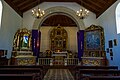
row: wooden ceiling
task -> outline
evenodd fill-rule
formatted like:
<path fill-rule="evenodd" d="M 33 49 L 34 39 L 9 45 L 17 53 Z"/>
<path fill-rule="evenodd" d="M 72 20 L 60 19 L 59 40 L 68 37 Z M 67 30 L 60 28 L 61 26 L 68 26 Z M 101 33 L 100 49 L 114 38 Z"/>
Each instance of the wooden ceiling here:
<path fill-rule="evenodd" d="M 40 2 L 39 1 L 40 0 L 3 0 L 10 5 L 22 18 L 24 11 L 25 13 L 28 9 L 29 10 L 34 7 L 38 5 L 38 2 L 40 3 L 44 2 L 75 2 L 79 4 L 80 6 L 82 4 L 82 6 L 94 13 L 96 14 L 96 19 L 98 17 L 105 11 L 115 2 L 118 0 L 41 0 L 40 1 Z M 62 16 L 63 17 L 65 17 L 65 19 L 70 19 L 68 21 L 71 19 L 64 16 Z M 62 18 L 61 17 L 61 16 L 62 15 L 58 16 L 53 16 L 56 17 Z M 73 23 L 70 25 L 75 25 Z M 82 1 L 82 3 L 80 2 Z M 51 18 L 53 18 L 52 16 Z"/>
<path fill-rule="evenodd" d="M 81 0 L 40 0 L 41 1 L 39 2 L 39 0 L 6 0 L 4 1 L 6 2 L 18 13 L 22 16 L 24 12 L 38 5 L 38 2 L 40 3 L 45 2 L 75 2 L 81 5 Z M 107 9 L 115 2 L 118 0 L 82 0 L 82 6 L 86 8 L 96 14 L 97 18 L 98 17 Z"/>
<path fill-rule="evenodd" d="M 77 27 L 76 23 L 70 18 L 68 16 L 64 15 L 55 15 L 48 17 L 42 24 L 42 26 L 56 26 L 60 25 L 60 26 L 73 27 Z"/>

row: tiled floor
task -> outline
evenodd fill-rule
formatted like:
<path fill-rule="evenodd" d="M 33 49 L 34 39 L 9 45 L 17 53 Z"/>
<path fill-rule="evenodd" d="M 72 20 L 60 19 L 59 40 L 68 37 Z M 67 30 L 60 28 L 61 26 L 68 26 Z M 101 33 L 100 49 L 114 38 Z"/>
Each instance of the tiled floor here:
<path fill-rule="evenodd" d="M 68 69 L 49 69 L 45 76 L 44 75 L 44 79 L 42 80 L 74 80 L 74 79 L 71 73 Z"/>

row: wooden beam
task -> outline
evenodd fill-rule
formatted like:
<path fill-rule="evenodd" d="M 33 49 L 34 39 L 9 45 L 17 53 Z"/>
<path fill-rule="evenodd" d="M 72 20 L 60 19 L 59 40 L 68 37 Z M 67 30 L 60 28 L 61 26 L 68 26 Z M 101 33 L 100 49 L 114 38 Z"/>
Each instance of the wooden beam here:
<path fill-rule="evenodd" d="M 99 9 L 103 7 L 104 6 L 99 5 L 98 3 L 93 1 L 94 0 L 84 0 L 84 2 L 88 3 L 95 6 L 95 7 L 99 8 Z"/>
<path fill-rule="evenodd" d="M 37 6 L 38 2 L 37 4 L 37 1 L 35 1 L 33 2 L 28 4 L 23 6 L 23 7 L 20 8 L 21 11 L 24 12 L 36 6 Z"/>
<path fill-rule="evenodd" d="M 98 9 L 92 5 L 83 1 L 82 4 L 82 6 L 96 14 L 97 13 L 99 12 L 99 9 Z"/>
<path fill-rule="evenodd" d="M 30 3 L 34 2 L 36 0 L 25 0 L 25 1 L 18 4 L 17 7 L 21 7 L 29 4 Z"/>
<path fill-rule="evenodd" d="M 104 4 L 104 8 L 100 10 L 99 14 L 96 15 L 97 18 L 104 12 L 113 4 L 118 0 L 111 0 L 111 2 L 110 0 L 108 4 L 107 2 L 105 6 Z"/>
<path fill-rule="evenodd" d="M 100 4 L 101 5 L 105 5 L 107 3 L 103 0 L 99 0 L 97 1 L 95 0 L 91 0 L 93 1 Z"/>
<path fill-rule="evenodd" d="M 12 0 L 13 3 L 16 3 L 17 2 L 20 1 L 20 0 Z M 21 1 L 23 1 L 21 0 Z"/>
<path fill-rule="evenodd" d="M 15 6 L 16 5 L 12 3 L 11 0 L 3 0 L 12 7 L 21 17 L 23 17 L 23 13 Z"/>
<path fill-rule="evenodd" d="M 42 0 L 40 1 L 47 2 L 75 2 L 77 0 Z"/>

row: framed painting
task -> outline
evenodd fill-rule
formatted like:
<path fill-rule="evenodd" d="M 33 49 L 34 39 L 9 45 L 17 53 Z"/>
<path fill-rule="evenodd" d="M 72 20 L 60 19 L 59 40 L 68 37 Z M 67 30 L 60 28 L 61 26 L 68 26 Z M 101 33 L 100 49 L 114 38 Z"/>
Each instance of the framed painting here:
<path fill-rule="evenodd" d="M 7 55 L 7 50 L 0 50 L 0 57 L 5 57 L 3 56 Z"/>
<path fill-rule="evenodd" d="M 85 50 L 104 50 L 104 35 L 103 28 L 101 26 L 97 26 L 93 25 L 91 26 L 85 30 L 84 39 L 85 37 L 84 42 L 85 46 L 84 47 Z"/>
<path fill-rule="evenodd" d="M 101 38 L 100 33 L 99 31 L 89 31 L 91 32 L 86 32 L 86 45 L 87 49 L 100 49 L 100 36 Z"/>
<path fill-rule="evenodd" d="M 112 40 L 114 41 L 114 46 L 117 46 L 117 39 Z"/>
<path fill-rule="evenodd" d="M 106 52 L 109 53 L 109 48 L 108 49 L 107 47 Z"/>
<path fill-rule="evenodd" d="M 112 40 L 109 40 L 109 48 L 113 48 L 113 44 Z"/>

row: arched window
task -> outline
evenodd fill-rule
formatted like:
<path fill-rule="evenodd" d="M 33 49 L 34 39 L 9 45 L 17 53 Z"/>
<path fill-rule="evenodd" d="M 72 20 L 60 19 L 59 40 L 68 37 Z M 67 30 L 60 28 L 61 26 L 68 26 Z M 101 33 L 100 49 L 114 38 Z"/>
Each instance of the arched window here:
<path fill-rule="evenodd" d="M 117 34 L 119 34 L 120 32 L 120 3 L 119 3 L 116 8 L 116 22 L 117 30 Z"/>
<path fill-rule="evenodd" d="M 1 27 L 1 23 L 2 17 L 2 13 L 3 9 L 2 11 L 3 7 L 1 0 L 0 1 L 0 29 Z"/>

